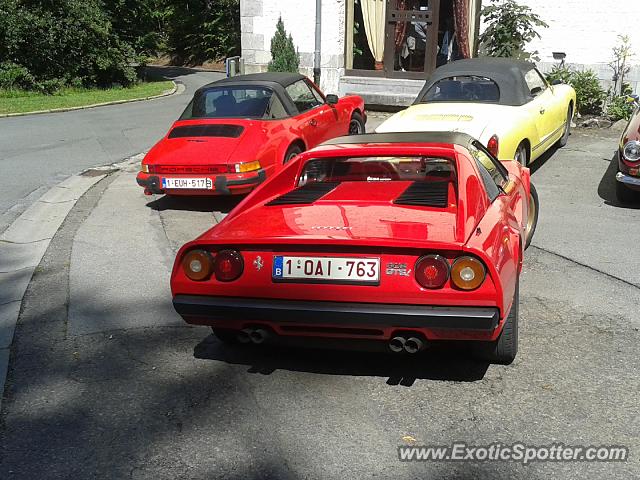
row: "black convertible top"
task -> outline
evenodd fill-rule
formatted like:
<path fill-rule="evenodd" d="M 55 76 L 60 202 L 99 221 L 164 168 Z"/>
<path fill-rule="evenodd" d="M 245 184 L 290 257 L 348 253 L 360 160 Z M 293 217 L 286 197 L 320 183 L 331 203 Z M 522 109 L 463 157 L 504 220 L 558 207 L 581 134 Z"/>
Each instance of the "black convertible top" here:
<path fill-rule="evenodd" d="M 500 92 L 498 105 L 519 106 L 528 103 L 532 98 L 529 90 L 525 81 L 525 74 L 536 66 L 530 62 L 501 58 L 484 57 L 455 61 L 437 68 L 427 81 L 413 104 L 419 104 L 426 93 L 437 81 L 454 76 L 476 76 L 489 78 L 497 84 Z"/>
<path fill-rule="evenodd" d="M 400 143 L 431 143 L 452 144 L 466 147 L 476 141 L 474 138 L 464 133 L 456 132 L 395 132 L 391 133 L 374 133 L 357 135 L 353 135 L 338 137 L 322 143 L 322 145 L 342 145 L 365 144 L 380 144 L 389 143 L 393 144 Z"/>
<path fill-rule="evenodd" d="M 200 88 L 205 88 L 222 85 L 239 85 L 243 84 L 260 85 L 260 84 L 269 86 L 275 84 L 285 87 L 299 80 L 306 78 L 305 76 L 295 73 L 269 72 L 262 72 L 264 73 L 259 73 L 240 75 L 226 78 L 213 82 Z"/>

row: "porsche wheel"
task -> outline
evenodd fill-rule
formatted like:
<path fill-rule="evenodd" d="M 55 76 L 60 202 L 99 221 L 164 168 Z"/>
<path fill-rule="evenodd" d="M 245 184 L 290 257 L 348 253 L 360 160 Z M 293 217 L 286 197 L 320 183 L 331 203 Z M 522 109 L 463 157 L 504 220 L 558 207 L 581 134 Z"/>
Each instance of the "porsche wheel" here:
<path fill-rule="evenodd" d="M 570 134 L 571 123 L 573 116 L 573 108 L 569 105 L 566 121 L 564 132 L 562 137 L 558 140 L 557 145 L 559 147 L 564 147 L 568 142 Z"/>
<path fill-rule="evenodd" d="M 529 163 L 529 159 L 528 150 L 526 145 L 523 140 L 518 146 L 514 155 L 514 159 L 522 165 L 527 167 Z"/>
<path fill-rule="evenodd" d="M 285 164 L 292 160 L 292 159 L 298 155 L 303 152 L 303 150 L 299 145 L 295 144 L 291 146 L 290 146 L 286 153 L 284 158 L 284 162 Z"/>
<path fill-rule="evenodd" d="M 362 117 L 358 112 L 353 112 L 349 125 L 349 129 L 348 134 L 351 135 L 359 135 L 365 133 L 365 125 L 364 121 Z"/>
<path fill-rule="evenodd" d="M 515 359 L 518 349 L 519 300 L 519 280 L 516 280 L 516 286 L 512 306 L 499 337 L 496 341 L 492 342 L 483 343 L 479 345 L 476 355 L 480 358 L 491 363 L 507 365 L 511 364 Z"/>
<path fill-rule="evenodd" d="M 539 207 L 539 202 L 537 192 L 534 185 L 531 182 L 530 187 L 530 192 L 528 204 L 528 212 L 525 233 L 525 249 L 529 247 L 535 232 L 537 224 L 538 219 Z"/>

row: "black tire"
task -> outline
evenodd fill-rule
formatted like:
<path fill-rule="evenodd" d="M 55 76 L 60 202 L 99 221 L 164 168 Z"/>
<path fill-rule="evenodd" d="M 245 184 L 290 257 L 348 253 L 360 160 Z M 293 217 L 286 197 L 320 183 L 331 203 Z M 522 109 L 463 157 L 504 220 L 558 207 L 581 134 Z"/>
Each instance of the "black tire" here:
<path fill-rule="evenodd" d="M 501 333 L 497 341 L 484 343 L 478 346 L 476 356 L 491 363 L 507 365 L 511 364 L 515 359 L 518 349 L 519 311 L 519 280 L 517 280 L 512 307 L 506 320 Z"/>
<path fill-rule="evenodd" d="M 303 152 L 303 150 L 298 143 L 290 146 L 285 154 L 285 156 L 283 162 L 285 164 L 292 160 L 293 158 Z"/>
<path fill-rule="evenodd" d="M 635 191 L 625 186 L 623 183 L 616 181 L 616 197 L 619 202 L 627 204 L 639 202 L 640 198 L 640 192 Z"/>
<path fill-rule="evenodd" d="M 348 134 L 351 135 L 357 135 L 365 133 L 365 124 L 363 119 L 359 112 L 353 112 L 349 125 L 349 129 Z"/>
<path fill-rule="evenodd" d="M 213 333 L 219 341 L 220 340 L 223 344 L 230 345 L 238 345 L 241 343 L 237 339 L 237 332 L 233 330 L 216 328 L 212 328 Z"/>
<path fill-rule="evenodd" d="M 533 236 L 534 236 L 537 225 L 539 210 L 539 201 L 537 191 L 532 182 L 530 188 L 528 215 L 526 227 L 525 232 L 525 249 L 527 249 L 531 243 Z"/>
<path fill-rule="evenodd" d="M 570 134 L 571 123 L 573 116 L 573 110 L 572 106 L 569 106 L 567 116 L 565 128 L 563 135 L 558 141 L 556 145 L 560 148 L 565 146 L 568 142 Z"/>
<path fill-rule="evenodd" d="M 528 167 L 529 163 L 529 155 L 525 140 L 518 145 L 514 154 L 514 159 L 519 162 L 522 166 Z"/>

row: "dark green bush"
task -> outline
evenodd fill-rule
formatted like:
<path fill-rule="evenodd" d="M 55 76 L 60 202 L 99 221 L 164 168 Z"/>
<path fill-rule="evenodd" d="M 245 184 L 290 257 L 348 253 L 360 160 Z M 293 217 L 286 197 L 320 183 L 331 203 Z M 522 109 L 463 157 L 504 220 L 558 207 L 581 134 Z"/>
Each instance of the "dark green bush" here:
<path fill-rule="evenodd" d="M 576 92 L 577 106 L 578 112 L 584 115 L 588 114 L 599 115 L 603 113 L 603 105 L 607 95 L 606 91 L 602 87 L 598 78 L 595 72 L 589 69 L 582 71 L 573 70 L 567 67 L 555 67 L 547 76 L 547 80 L 551 82 L 559 80 L 572 86 Z"/>
<path fill-rule="evenodd" d="M 0 0 L 2 5 L 0 15 L 0 58 L 21 67 L 36 80 L 31 88 L 48 92 L 55 90 L 60 86 L 80 83 L 86 86 L 109 86 L 115 82 L 125 85 L 133 83 L 136 79 L 135 71 L 131 65 L 136 59 L 133 49 L 127 44 L 121 41 L 111 28 L 111 24 L 99 0 L 57 0 L 41 1 L 19 0 Z"/>
<path fill-rule="evenodd" d="M 609 102 L 607 106 L 607 114 L 613 121 L 617 121 L 622 119 L 627 120 L 630 118 L 633 113 L 634 109 L 634 105 L 628 101 L 628 95 L 618 95 L 612 97 Z"/>
<path fill-rule="evenodd" d="M 271 41 L 271 53 L 272 59 L 268 65 L 268 70 L 276 72 L 287 72 L 298 73 L 299 63 L 299 58 L 294 45 L 291 35 L 287 35 L 281 18 L 279 18 L 276 27 L 276 31 Z"/>

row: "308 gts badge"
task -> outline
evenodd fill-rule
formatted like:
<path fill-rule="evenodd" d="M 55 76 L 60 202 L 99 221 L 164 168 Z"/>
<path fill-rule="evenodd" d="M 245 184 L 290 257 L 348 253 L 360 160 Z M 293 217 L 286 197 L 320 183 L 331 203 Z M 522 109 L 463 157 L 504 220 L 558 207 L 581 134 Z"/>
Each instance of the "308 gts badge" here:
<path fill-rule="evenodd" d="M 409 276 L 411 272 L 411 269 L 408 269 L 406 263 L 387 263 L 386 268 L 386 274 L 388 275 L 405 276 Z"/>

